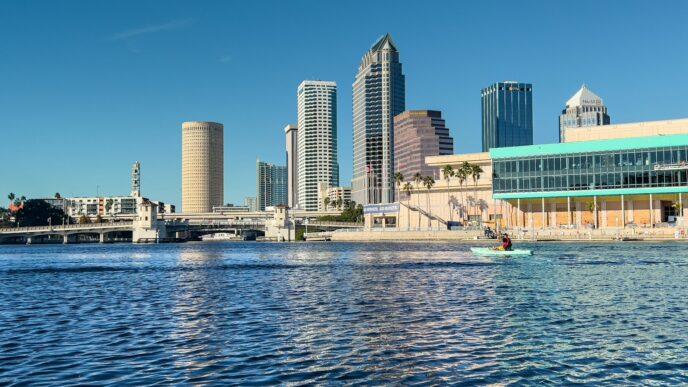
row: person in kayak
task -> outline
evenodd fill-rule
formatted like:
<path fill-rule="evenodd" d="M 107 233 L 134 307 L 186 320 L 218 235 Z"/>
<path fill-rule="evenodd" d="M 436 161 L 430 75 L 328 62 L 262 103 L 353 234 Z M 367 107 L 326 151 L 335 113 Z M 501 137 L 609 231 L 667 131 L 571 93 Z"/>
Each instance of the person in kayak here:
<path fill-rule="evenodd" d="M 512 242 L 508 234 L 504 234 L 502 238 L 502 243 L 499 247 L 495 248 L 495 250 L 506 251 L 510 251 L 514 248 L 512 246 Z"/>

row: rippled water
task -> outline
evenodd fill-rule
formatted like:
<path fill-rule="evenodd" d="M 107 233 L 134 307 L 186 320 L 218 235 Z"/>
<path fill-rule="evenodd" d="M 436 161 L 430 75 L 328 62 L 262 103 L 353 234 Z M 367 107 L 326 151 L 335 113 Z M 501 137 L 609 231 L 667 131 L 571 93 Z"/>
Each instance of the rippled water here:
<path fill-rule="evenodd" d="M 534 244 L 535 256 L 516 259 L 489 259 L 473 257 L 464 244 L 332 244 L 191 243 L 139 246 L 127 245 L 0 246 L 0 385 L 15 384 L 241 384 L 320 383 L 335 384 L 494 383 L 688 383 L 688 254 L 683 244 Z"/>

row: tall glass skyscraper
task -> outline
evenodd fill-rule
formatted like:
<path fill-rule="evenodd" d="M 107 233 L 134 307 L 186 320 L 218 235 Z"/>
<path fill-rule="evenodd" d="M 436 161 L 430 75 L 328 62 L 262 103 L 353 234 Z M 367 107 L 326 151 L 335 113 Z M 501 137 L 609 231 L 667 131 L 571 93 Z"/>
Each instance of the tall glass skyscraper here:
<path fill-rule="evenodd" d="M 386 203 L 394 201 L 394 184 L 393 180 L 394 170 L 394 140 L 393 117 L 405 111 L 405 79 L 399 59 L 399 53 L 390 35 L 386 34 L 378 40 L 362 58 L 353 87 L 353 163 L 352 200 L 359 204 Z"/>
<path fill-rule="evenodd" d="M 264 211 L 265 207 L 279 205 L 286 205 L 288 200 L 287 197 L 287 167 L 275 165 L 257 160 L 257 191 L 256 206 L 258 211 Z"/>
<path fill-rule="evenodd" d="M 567 102 L 565 108 L 559 118 L 560 136 L 560 142 L 566 142 L 566 130 L 569 128 L 610 125 L 610 117 L 607 112 L 607 108 L 600 97 L 588 89 L 585 83 Z"/>
<path fill-rule="evenodd" d="M 484 152 L 492 148 L 529 145 L 533 145 L 532 84 L 509 81 L 495 83 L 481 91 L 482 105 L 482 148 Z"/>

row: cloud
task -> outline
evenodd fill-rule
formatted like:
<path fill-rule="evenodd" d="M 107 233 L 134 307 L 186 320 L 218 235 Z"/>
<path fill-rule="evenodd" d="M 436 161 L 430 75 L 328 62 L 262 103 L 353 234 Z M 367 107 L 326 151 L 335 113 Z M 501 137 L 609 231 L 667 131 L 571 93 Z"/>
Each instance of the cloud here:
<path fill-rule="evenodd" d="M 232 61 L 232 57 L 229 55 L 223 55 L 225 56 L 221 56 L 218 60 L 219 62 L 224 64 L 225 63 L 230 63 Z"/>
<path fill-rule="evenodd" d="M 125 30 L 114 34 L 110 36 L 110 40 L 124 40 L 143 35 L 153 33 L 165 31 L 169 31 L 178 29 L 190 24 L 193 22 L 191 19 L 186 19 L 182 20 L 176 20 L 161 24 L 144 26 L 142 27 Z"/>

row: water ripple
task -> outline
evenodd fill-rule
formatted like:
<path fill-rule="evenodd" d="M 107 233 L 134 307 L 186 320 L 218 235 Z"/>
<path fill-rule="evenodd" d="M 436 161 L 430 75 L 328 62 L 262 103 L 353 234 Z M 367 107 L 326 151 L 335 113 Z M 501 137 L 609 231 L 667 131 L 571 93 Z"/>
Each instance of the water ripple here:
<path fill-rule="evenodd" d="M 0 246 L 0 380 L 0 385 L 46 384 L 73 385 L 235 384 L 246 385 L 285 384 L 642 384 L 688 384 L 688 256 L 682 244 L 658 243 L 531 245 L 537 254 L 525 259 L 487 259 L 472 256 L 466 245 L 445 243 L 415 244 L 261 244 L 251 243 L 138 246 L 128 245 Z"/>

